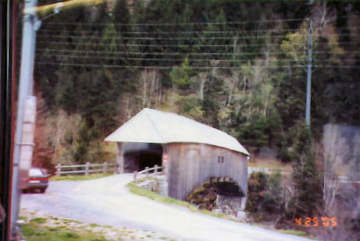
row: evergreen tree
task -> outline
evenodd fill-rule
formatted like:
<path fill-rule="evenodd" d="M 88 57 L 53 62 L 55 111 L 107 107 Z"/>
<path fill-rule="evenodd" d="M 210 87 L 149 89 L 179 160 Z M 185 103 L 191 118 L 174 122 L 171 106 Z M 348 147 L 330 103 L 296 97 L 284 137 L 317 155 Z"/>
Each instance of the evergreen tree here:
<path fill-rule="evenodd" d="M 170 73 L 170 77 L 174 86 L 179 88 L 181 90 L 189 90 L 189 89 L 194 82 L 192 78 L 191 80 L 192 75 L 192 71 L 193 72 L 189 64 L 189 59 L 187 58 L 186 57 L 183 63 L 182 63 L 180 67 L 174 67 Z"/>
<path fill-rule="evenodd" d="M 206 122 L 216 128 L 220 128 L 220 124 L 218 121 L 218 115 L 221 108 L 225 106 L 225 102 L 223 96 L 224 89 L 223 88 L 223 80 L 220 78 L 211 73 L 208 74 L 204 93 L 204 98 L 202 104 L 202 108 L 204 111 L 204 116 L 206 116 Z"/>
<path fill-rule="evenodd" d="M 54 115 L 63 109 L 69 115 L 80 114 L 82 119 L 93 132 L 90 136 L 98 142 L 116 126 L 114 115 L 121 116 L 135 113 L 141 106 L 138 99 L 140 86 L 139 70 L 134 70 L 133 66 L 167 65 L 169 69 L 155 70 L 162 86 L 152 86 L 161 90 L 162 98 L 166 99 L 173 94 L 176 100 L 171 108 L 215 127 L 219 127 L 237 138 L 248 147 L 276 147 L 282 161 L 298 161 L 299 157 L 296 151 L 298 122 L 304 119 L 306 72 L 304 67 L 298 69 L 297 65 L 305 65 L 308 28 L 306 20 L 272 23 L 261 20 L 291 18 L 303 19 L 313 7 L 307 4 L 279 3 L 254 3 L 229 0 L 220 1 L 186 0 L 154 0 L 150 1 L 136 0 L 128 7 L 129 1 L 116 0 L 111 17 L 105 4 L 68 9 L 46 19 L 38 33 L 36 60 L 43 63 L 35 66 L 35 80 L 37 89 Z M 352 10 L 341 3 L 329 4 L 327 10 L 339 10 L 339 13 L 352 12 L 352 17 L 326 26 L 337 33 L 350 35 L 343 39 L 332 33 L 331 38 L 316 31 L 317 27 L 314 21 L 313 44 L 314 63 L 312 89 L 312 119 L 313 137 L 318 140 L 324 123 L 335 122 L 359 124 L 359 84 L 357 78 L 359 70 L 345 67 L 358 64 L 356 31 L 349 27 L 357 16 L 360 8 L 352 4 Z M 218 70 L 207 76 L 196 69 L 196 65 L 205 66 L 230 66 L 237 69 L 222 71 Z M 115 106 L 130 102 L 132 110 L 125 114 Z M 103 68 L 107 65 L 127 65 L 130 69 Z M 164 39 L 126 39 L 130 37 L 151 37 Z M 229 22 L 238 22 L 242 24 L 210 24 L 216 22 Z M 65 66 L 61 64 L 79 65 L 90 65 L 94 67 Z M 125 102 L 119 102 L 119 98 L 128 95 Z M 335 68 L 322 68 L 321 65 L 331 65 Z M 214 37 L 228 37 L 230 39 L 214 39 Z M 175 24 L 194 22 L 201 24 Z M 202 45 L 227 45 L 227 47 Z M 174 37 L 185 37 L 175 41 Z M 285 33 L 284 37 L 274 37 Z M 212 57 L 209 52 L 217 53 Z M 171 52 L 177 55 L 165 55 Z M 48 62 L 60 64 L 43 64 Z"/>
<path fill-rule="evenodd" d="M 285 214 L 288 219 L 292 220 L 298 217 L 313 217 L 320 214 L 323 206 L 322 178 L 320 176 L 314 161 L 314 156 L 312 146 L 311 134 L 309 128 L 301 124 L 298 131 L 294 148 L 295 158 L 293 165 L 292 179 L 293 179 L 295 195 L 291 200 Z"/>
<path fill-rule="evenodd" d="M 126 24 L 129 24 L 131 20 L 130 9 L 129 11 L 128 1 L 126 0 L 117 0 L 115 4 L 114 8 L 112 12 L 113 17 L 114 21 L 117 25 L 116 24 L 116 29 L 118 33 L 122 33 L 129 32 L 131 29 L 132 28 L 128 25 Z M 135 10 L 138 11 L 138 9 Z"/>

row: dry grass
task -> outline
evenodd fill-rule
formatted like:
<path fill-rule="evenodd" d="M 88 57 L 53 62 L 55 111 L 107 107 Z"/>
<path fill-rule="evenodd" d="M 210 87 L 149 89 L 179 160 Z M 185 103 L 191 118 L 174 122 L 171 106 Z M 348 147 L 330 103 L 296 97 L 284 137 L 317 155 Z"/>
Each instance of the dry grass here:
<path fill-rule="evenodd" d="M 291 164 L 285 164 L 280 161 L 281 160 L 271 159 L 253 158 L 251 158 L 248 164 L 248 166 L 253 167 L 260 167 L 274 169 L 279 169 L 285 171 L 292 171 L 292 167 Z"/>
<path fill-rule="evenodd" d="M 129 183 L 127 186 L 132 193 L 146 197 L 153 200 L 169 204 L 176 205 L 188 208 L 189 210 L 193 212 L 197 212 L 215 217 L 224 219 L 229 220 L 240 223 L 244 223 L 244 222 L 233 218 L 227 215 L 223 214 L 216 213 L 206 210 L 201 210 L 194 206 L 189 203 L 171 198 L 162 196 L 158 194 L 137 186 L 133 183 Z M 309 238 L 310 239 L 315 239 L 304 232 L 295 230 L 288 230 L 274 229 L 274 228 L 270 226 L 257 223 L 253 223 L 253 225 L 258 226 L 262 228 L 274 231 L 281 233 L 292 235 Z"/>
<path fill-rule="evenodd" d="M 22 232 L 27 241 L 128 241 L 132 240 L 139 241 L 151 241 L 172 240 L 176 239 L 169 237 L 163 233 L 154 232 L 150 230 L 142 230 L 125 227 L 115 227 L 107 225 L 102 225 L 91 223 L 83 223 L 76 220 L 57 217 L 52 216 L 29 211 L 25 209 L 21 209 L 20 213 L 21 213 L 20 219 L 23 220 L 24 224 L 22 224 Z"/>
<path fill-rule="evenodd" d="M 133 183 L 130 183 L 126 185 L 129 189 L 129 191 L 135 194 L 146 197 L 153 200 L 169 204 L 176 205 L 188 208 L 189 210 L 193 212 L 197 212 L 215 217 L 233 221 L 236 222 L 241 222 L 241 221 L 227 215 L 219 213 L 215 213 L 207 210 L 199 209 L 193 205 L 187 202 L 178 200 L 168 197 L 163 196 L 145 189 L 141 187 L 139 187 Z"/>
<path fill-rule="evenodd" d="M 104 174 L 102 173 L 98 174 L 93 174 L 85 176 L 86 175 L 76 175 L 58 176 L 53 176 L 49 179 L 52 181 L 77 181 L 88 180 L 101 178 L 106 177 L 113 175 L 114 174 L 106 173 Z"/>

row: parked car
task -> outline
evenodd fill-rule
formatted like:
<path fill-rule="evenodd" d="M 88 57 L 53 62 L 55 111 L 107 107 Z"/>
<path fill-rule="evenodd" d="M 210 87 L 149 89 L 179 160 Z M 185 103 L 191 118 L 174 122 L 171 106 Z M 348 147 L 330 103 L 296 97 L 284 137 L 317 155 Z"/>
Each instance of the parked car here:
<path fill-rule="evenodd" d="M 39 191 L 37 192 L 43 193 L 45 192 L 48 186 L 49 182 L 49 176 L 44 169 L 38 168 L 31 168 L 29 171 L 29 177 L 26 188 L 22 191 L 26 192 Z"/>

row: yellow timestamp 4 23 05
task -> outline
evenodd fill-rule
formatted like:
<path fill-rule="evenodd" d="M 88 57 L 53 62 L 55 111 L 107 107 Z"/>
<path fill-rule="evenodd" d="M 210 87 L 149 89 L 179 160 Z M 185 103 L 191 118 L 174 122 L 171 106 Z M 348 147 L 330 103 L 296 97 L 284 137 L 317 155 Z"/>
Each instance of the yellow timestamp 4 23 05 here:
<path fill-rule="evenodd" d="M 305 227 L 336 227 L 337 225 L 336 217 L 298 217 L 300 218 L 295 218 L 294 220 L 297 225 Z"/>

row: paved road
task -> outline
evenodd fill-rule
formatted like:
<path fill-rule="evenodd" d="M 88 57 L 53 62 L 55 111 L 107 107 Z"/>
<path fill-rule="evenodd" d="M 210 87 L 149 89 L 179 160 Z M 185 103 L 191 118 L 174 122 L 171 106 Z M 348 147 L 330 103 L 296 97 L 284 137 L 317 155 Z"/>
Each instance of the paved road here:
<path fill-rule="evenodd" d="M 132 228 L 150 230 L 158 232 L 166 233 L 181 240 L 198 241 L 310 241 L 307 239 L 295 236 L 282 234 L 246 224 L 241 224 L 197 213 L 192 212 L 185 208 L 173 205 L 169 205 L 161 203 L 130 193 L 125 186 L 132 178 L 132 174 L 122 174 L 94 180 L 84 181 L 63 181 L 51 182 L 46 194 L 28 194 L 22 195 L 21 207 L 30 210 L 65 218 L 69 218 L 81 221 L 87 223 L 96 223 L 100 225 L 109 225 L 117 227 L 121 227 L 126 226 Z"/>

